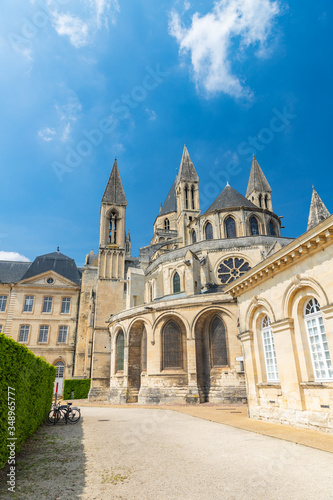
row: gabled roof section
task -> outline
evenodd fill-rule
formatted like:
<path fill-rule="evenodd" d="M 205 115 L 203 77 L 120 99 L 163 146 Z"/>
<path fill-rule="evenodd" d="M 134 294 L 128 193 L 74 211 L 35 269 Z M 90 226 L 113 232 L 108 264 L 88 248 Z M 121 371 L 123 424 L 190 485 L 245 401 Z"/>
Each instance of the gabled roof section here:
<path fill-rule="evenodd" d="M 115 159 L 111 173 L 106 187 L 104 193 L 102 200 L 102 203 L 105 203 L 119 205 L 127 205 L 127 202 L 120 175 L 117 163 L 117 159 Z"/>
<path fill-rule="evenodd" d="M 250 196 L 253 191 L 266 192 L 272 193 L 272 190 L 265 176 L 254 155 L 253 157 L 250 174 L 246 193 L 246 197 Z"/>
<path fill-rule="evenodd" d="M 176 178 L 173 183 L 171 188 L 161 209 L 159 215 L 164 215 L 171 212 L 176 212 L 177 210 L 176 189 L 176 182 L 177 178 Z"/>
<path fill-rule="evenodd" d="M 31 262 L 4 261 L 0 261 L 0 283 L 15 283 L 21 280 L 24 275 L 32 264 Z"/>
<path fill-rule="evenodd" d="M 312 195 L 310 208 L 308 221 L 307 230 L 308 231 L 326 219 L 330 216 L 330 214 L 314 187 L 312 185 Z"/>
<path fill-rule="evenodd" d="M 58 251 L 51 253 L 47 254 L 37 257 L 24 274 L 20 280 L 23 280 L 39 275 L 48 271 L 53 271 L 75 283 L 80 285 L 81 279 L 81 275 L 76 265 L 74 260 L 70 258 Z"/>
<path fill-rule="evenodd" d="M 178 180 L 184 181 L 195 182 L 199 181 L 199 178 L 194 166 L 190 158 L 189 152 L 188 151 L 186 145 L 184 145 L 183 153 L 179 170 L 178 176 Z"/>
<path fill-rule="evenodd" d="M 219 195 L 209 208 L 207 209 L 205 213 L 228 208 L 249 207 L 257 210 L 259 208 L 242 195 L 228 184 L 226 186 Z"/>

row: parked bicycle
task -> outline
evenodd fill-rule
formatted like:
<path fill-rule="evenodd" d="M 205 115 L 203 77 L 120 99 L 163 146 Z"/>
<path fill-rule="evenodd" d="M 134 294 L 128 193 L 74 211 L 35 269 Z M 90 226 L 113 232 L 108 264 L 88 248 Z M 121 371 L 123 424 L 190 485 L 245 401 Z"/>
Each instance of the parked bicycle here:
<path fill-rule="evenodd" d="M 73 407 L 71 402 L 63 405 L 54 403 L 51 410 L 48 414 L 46 421 L 47 425 L 54 425 L 62 420 L 67 426 L 67 423 L 77 423 L 80 419 L 81 415 L 79 407 Z"/>

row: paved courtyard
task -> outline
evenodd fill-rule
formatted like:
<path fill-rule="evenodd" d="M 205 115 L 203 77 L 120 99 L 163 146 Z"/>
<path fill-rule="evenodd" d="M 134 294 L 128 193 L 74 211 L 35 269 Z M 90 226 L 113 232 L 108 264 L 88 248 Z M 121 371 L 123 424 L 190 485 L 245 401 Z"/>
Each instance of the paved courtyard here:
<path fill-rule="evenodd" d="M 82 499 L 86 500 L 123 499 L 165 500 L 170 499 L 202 500 L 215 499 L 240 500 L 282 499 L 299 500 L 314 499 L 326 500 L 333 499 L 333 454 L 327 452 L 242 430 L 169 410 L 134 408 L 117 408 L 83 407 L 83 421 L 76 425 L 43 427 L 24 450 L 19 459 L 16 494 L 6 494 L 3 482 L 0 491 L 0 497 L 24 499 Z"/>

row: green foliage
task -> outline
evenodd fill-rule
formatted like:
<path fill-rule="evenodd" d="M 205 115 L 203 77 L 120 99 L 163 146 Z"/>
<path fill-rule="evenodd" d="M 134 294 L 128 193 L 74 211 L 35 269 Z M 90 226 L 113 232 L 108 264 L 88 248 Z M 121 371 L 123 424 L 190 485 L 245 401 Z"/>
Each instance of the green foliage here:
<path fill-rule="evenodd" d="M 74 399 L 84 399 L 88 398 L 88 394 L 90 389 L 91 379 L 66 379 L 64 382 L 63 399 L 72 399 L 72 391 L 74 391 Z"/>
<path fill-rule="evenodd" d="M 9 437 L 8 414 L 11 401 L 15 400 L 15 424 L 16 452 L 20 450 L 20 445 L 39 428 L 51 406 L 56 369 L 41 358 L 34 355 L 27 347 L 0 333 L 0 468 L 6 463 L 8 456 L 7 438 Z M 8 388 L 10 388 L 13 400 L 8 398 Z"/>

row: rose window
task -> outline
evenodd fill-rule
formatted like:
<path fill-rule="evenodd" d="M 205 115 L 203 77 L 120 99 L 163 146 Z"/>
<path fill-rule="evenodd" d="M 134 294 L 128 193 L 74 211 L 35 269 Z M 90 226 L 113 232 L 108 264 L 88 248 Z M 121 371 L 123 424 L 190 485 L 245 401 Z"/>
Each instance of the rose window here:
<path fill-rule="evenodd" d="M 217 272 L 219 280 L 223 284 L 227 284 L 232 282 L 236 279 L 244 274 L 251 269 L 251 268 L 248 262 L 241 258 L 232 257 L 223 261 L 218 268 Z"/>

